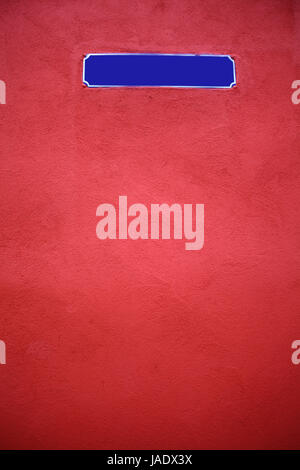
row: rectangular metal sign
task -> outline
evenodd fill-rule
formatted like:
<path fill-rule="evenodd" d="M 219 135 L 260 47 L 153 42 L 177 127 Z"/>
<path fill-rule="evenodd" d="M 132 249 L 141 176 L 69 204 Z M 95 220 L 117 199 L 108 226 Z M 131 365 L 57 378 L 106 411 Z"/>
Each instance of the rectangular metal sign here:
<path fill-rule="evenodd" d="M 128 53 L 115 53 L 109 54 L 105 53 L 103 54 L 89 54 L 84 58 L 83 65 L 83 83 L 90 87 L 164 87 L 197 88 L 230 88 L 236 85 L 235 64 L 233 59 L 228 55 L 204 55 L 182 54 L 150 54 Z"/>

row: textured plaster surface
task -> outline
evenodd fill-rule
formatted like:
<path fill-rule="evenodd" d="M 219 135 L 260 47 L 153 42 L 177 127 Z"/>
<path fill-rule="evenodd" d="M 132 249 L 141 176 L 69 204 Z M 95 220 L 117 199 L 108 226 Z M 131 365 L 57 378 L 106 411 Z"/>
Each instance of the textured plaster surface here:
<path fill-rule="evenodd" d="M 0 448 L 95 448 L 106 449 L 299 448 L 299 402 L 300 368 L 291 363 L 291 342 L 300 337 L 299 164 L 299 138 L 300 106 L 291 104 L 291 83 L 300 77 L 300 2 L 284 0 L 70 1 L 0 1 L 0 79 L 7 83 L 7 105 L 0 105 L 1 191 L 1 272 L 0 339 L 7 343 L 7 365 L 0 365 Z M 88 52 L 145 52 L 231 54 L 236 60 L 238 86 L 230 90 L 136 89 L 88 89 L 82 85 L 82 59 Z M 116 205 L 119 195 L 128 195 L 128 203 L 205 203 L 205 246 L 200 252 L 185 252 L 183 241 L 119 240 L 100 241 L 96 237 L 96 207 L 105 201 Z"/>

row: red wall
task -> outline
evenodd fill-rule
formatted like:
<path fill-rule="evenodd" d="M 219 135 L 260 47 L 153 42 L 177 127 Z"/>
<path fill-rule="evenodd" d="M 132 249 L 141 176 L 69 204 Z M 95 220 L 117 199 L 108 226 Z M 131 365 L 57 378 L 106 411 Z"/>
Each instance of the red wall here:
<path fill-rule="evenodd" d="M 0 365 L 0 448 L 198 449 L 205 448 L 300 448 L 299 405 L 300 367 L 291 363 L 291 342 L 300 337 L 299 150 L 300 106 L 291 104 L 291 83 L 300 77 L 300 2 L 285 0 L 200 0 L 13 1 L 1 0 L 0 57 L 0 77 L 7 85 L 7 105 L 0 105 L 1 187 L 1 277 L 0 338 L 7 343 L 7 365 Z M 88 89 L 81 84 L 83 54 L 91 52 L 145 52 L 230 54 L 236 59 L 238 87 L 230 90 L 136 89 Z M 128 195 L 128 203 L 205 203 L 205 245 L 202 251 L 185 251 L 183 241 L 101 240 L 96 238 L 96 207 L 103 202 L 117 204 L 119 195 Z"/>

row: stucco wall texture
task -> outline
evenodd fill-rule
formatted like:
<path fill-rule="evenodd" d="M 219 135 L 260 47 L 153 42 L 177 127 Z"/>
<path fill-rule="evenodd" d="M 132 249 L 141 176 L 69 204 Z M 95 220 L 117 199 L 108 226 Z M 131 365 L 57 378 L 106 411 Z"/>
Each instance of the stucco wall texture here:
<path fill-rule="evenodd" d="M 300 448 L 299 405 L 300 367 L 291 363 L 291 343 L 300 337 L 299 144 L 300 107 L 291 103 L 291 83 L 300 77 L 300 2 L 287 0 L 106 0 L 16 1 L 0 0 L 0 79 L 7 83 L 7 104 L 0 105 L 1 189 L 1 284 L 0 337 L 7 345 L 7 365 L 0 365 L 0 449 L 157 449 Z M 236 60 L 238 86 L 230 90 L 168 89 L 90 89 L 82 85 L 82 57 L 89 52 L 145 52 L 231 54 Z M 128 195 L 128 203 L 205 203 L 205 245 L 201 251 L 186 251 L 181 240 L 99 240 L 96 236 L 96 207 L 103 202 L 117 205 L 119 195 Z"/>

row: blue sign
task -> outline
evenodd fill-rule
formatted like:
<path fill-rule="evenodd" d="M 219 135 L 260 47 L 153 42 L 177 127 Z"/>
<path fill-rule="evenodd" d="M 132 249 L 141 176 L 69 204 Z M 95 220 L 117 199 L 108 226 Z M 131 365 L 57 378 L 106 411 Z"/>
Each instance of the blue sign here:
<path fill-rule="evenodd" d="M 150 54 L 128 53 L 117 53 L 105 54 L 89 54 L 84 58 L 83 65 L 83 83 L 90 87 L 158 87 L 203 88 L 231 88 L 236 85 L 235 64 L 233 59 L 228 55 L 204 55 L 182 54 Z"/>

